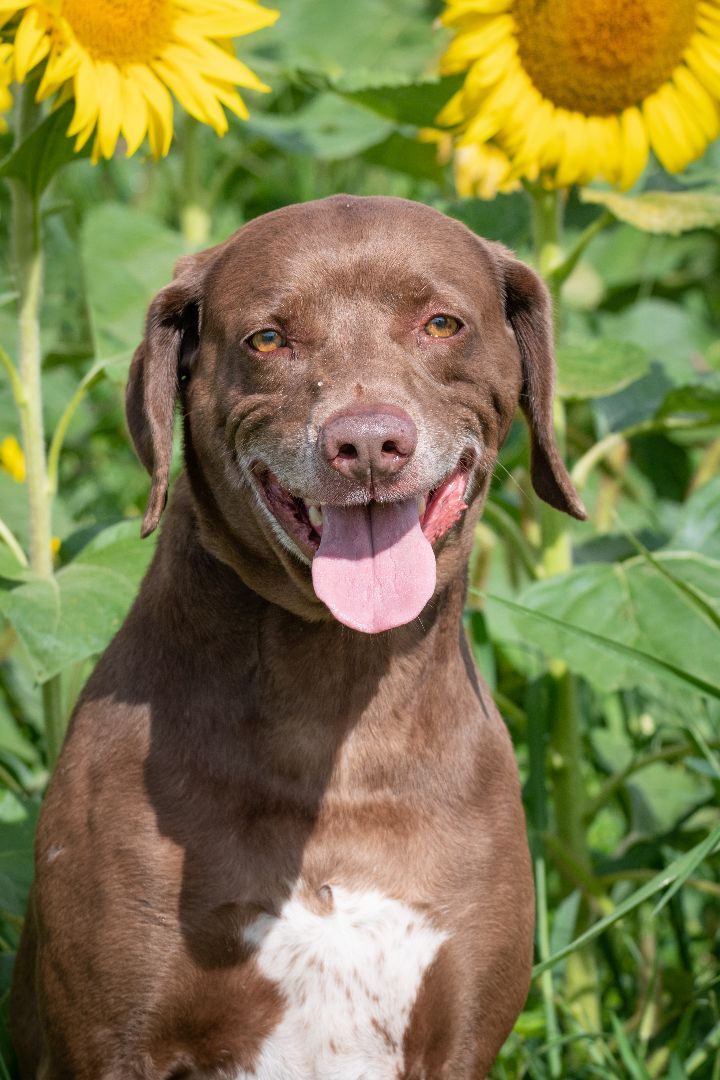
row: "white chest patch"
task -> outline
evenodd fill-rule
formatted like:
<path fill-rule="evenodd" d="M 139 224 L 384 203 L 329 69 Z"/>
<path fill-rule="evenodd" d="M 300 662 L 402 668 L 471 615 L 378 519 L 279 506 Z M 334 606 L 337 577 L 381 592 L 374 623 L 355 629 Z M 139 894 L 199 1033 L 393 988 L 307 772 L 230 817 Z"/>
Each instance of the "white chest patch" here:
<path fill-rule="evenodd" d="M 268 1036 L 253 1071 L 239 1073 L 234 1080 L 396 1080 L 403 1061 L 403 1038 L 423 975 L 447 935 L 433 928 L 417 911 L 376 891 L 356 892 L 332 886 L 332 902 L 325 911 L 310 910 L 297 890 L 283 906 L 278 917 L 263 914 L 246 928 L 245 941 L 256 947 L 259 970 L 278 985 L 285 998 L 285 1011 L 278 1025 Z"/>

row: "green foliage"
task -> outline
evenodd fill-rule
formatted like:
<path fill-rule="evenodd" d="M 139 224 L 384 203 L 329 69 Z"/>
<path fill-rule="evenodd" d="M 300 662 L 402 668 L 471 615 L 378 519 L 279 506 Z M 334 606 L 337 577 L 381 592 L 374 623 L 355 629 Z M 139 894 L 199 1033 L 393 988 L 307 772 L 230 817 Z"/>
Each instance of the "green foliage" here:
<path fill-rule="evenodd" d="M 518 420 L 502 452 L 472 562 L 467 624 L 474 654 L 511 728 L 525 784 L 527 816 L 538 879 L 542 936 L 531 997 L 493 1072 L 493 1078 L 620 1077 L 719 1080 L 720 813 L 720 341 L 718 337 L 720 245 L 715 146 L 677 191 L 651 172 L 633 196 L 591 190 L 569 198 L 552 284 L 561 298 L 558 387 L 565 411 L 567 457 L 589 510 L 590 522 L 566 525 L 571 563 L 552 577 L 542 541 L 548 520 L 531 491 L 526 432 Z M 54 680 L 66 716 L 94 662 L 121 622 L 153 550 L 138 534 L 148 481 L 129 447 L 122 412 L 123 383 L 151 296 L 170 279 L 177 256 L 220 240 L 250 217 L 284 204 L 344 191 L 420 198 L 532 259 L 532 201 L 522 190 L 490 201 L 455 198 L 449 168 L 438 161 L 435 144 L 417 140 L 456 85 L 435 73 L 445 31 L 431 32 L 438 5 L 422 0 L 349 0 L 283 0 L 278 25 L 246 39 L 252 65 L 274 89 L 268 97 L 251 101 L 251 121 L 233 124 L 225 140 L 187 121 L 167 161 L 118 158 L 95 167 L 76 159 L 63 133 L 67 109 L 47 117 L 1 167 L 43 201 L 46 284 L 42 318 L 44 408 L 55 496 L 52 529 L 60 544 L 52 582 L 27 570 L 0 537 L 0 994 L 6 991 L 32 873 L 32 833 L 48 770 L 41 688 Z M 0 518 L 23 549 L 28 547 L 27 490 L 0 467 Z M 5 234 L 0 272 L 0 345 L 16 357 L 15 283 Z M 590 957 L 597 1023 L 578 1007 L 572 963 Z M 569 761 L 581 796 L 570 812 L 583 841 L 579 853 L 565 844 Z M 0 380 L 0 439 L 20 432 L 8 380 Z M 562 741 L 562 691 L 575 706 L 579 756 Z M 0 191 L 0 224 L 9 220 L 8 194 Z"/>

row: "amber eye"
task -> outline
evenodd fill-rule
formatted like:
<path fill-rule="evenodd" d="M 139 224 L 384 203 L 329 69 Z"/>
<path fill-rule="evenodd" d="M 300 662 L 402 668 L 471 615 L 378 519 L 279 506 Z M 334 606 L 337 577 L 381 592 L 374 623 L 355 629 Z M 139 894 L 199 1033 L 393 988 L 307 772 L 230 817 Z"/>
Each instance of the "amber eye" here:
<path fill-rule="evenodd" d="M 445 338 L 455 335 L 459 330 L 461 325 L 458 320 L 448 315 L 440 314 L 433 317 L 424 327 L 425 332 L 430 336 L 438 338 Z"/>
<path fill-rule="evenodd" d="M 253 334 L 250 339 L 251 346 L 257 351 L 265 353 L 271 352 L 283 347 L 287 344 L 286 339 L 277 331 L 270 329 L 266 329 Z"/>

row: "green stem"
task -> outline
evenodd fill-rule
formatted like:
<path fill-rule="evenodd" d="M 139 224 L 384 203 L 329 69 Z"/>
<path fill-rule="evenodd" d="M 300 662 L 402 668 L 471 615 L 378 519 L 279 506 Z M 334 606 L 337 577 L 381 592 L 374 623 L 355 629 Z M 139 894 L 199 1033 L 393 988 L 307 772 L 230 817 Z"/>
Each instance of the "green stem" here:
<path fill-rule="evenodd" d="M 557 287 L 561 286 L 570 275 L 594 237 L 602 231 L 615 220 L 610 212 L 606 211 L 588 225 L 580 235 L 571 251 L 550 272 L 550 278 Z"/>
<path fill-rule="evenodd" d="M 592 867 L 586 843 L 584 810 L 586 797 L 582 774 L 583 748 L 576 680 L 564 663 L 556 659 L 550 663 L 550 688 L 553 722 L 550 737 L 551 782 L 555 814 L 555 832 L 558 843 L 566 850 L 568 858 L 588 879 L 592 879 Z M 563 264 L 561 248 L 562 206 L 560 193 L 537 185 L 528 188 L 532 200 L 536 266 L 547 282 L 552 297 L 556 337 L 560 323 L 560 285 L 562 279 L 557 270 Z M 594 953 L 589 949 L 581 949 L 571 955 L 566 966 L 566 985 L 567 997 L 576 1016 L 586 1029 L 597 1030 L 601 1026 Z M 538 572 L 542 578 L 565 573 L 572 568 L 572 547 L 567 518 L 542 502 L 539 509 L 542 550 Z M 565 453 L 566 419 L 564 405 L 557 399 L 553 407 L 556 439 L 561 453 Z M 576 931 L 584 930 L 589 916 L 589 906 L 584 901 L 580 906 Z M 572 887 L 565 882 L 564 889 L 567 893 Z"/>
<path fill-rule="evenodd" d="M 536 927 L 537 953 L 541 963 L 546 962 L 550 956 L 550 938 L 548 912 L 547 877 L 544 837 L 547 821 L 545 771 L 544 767 L 547 707 L 544 681 L 531 684 L 528 692 L 526 704 L 528 723 L 528 740 L 529 762 L 528 795 L 532 808 L 533 831 L 531 841 L 536 897 L 537 922 Z M 562 1060 L 552 971 L 548 969 L 539 978 L 545 1016 L 546 1038 L 550 1076 L 555 1080 L 562 1075 Z"/>
<path fill-rule="evenodd" d="M 47 476 L 42 408 L 40 331 L 38 318 L 42 278 L 42 252 L 40 240 L 38 206 L 21 181 L 12 181 L 13 206 L 12 223 L 13 250 L 18 281 L 19 301 L 18 323 L 19 373 L 25 397 L 19 408 L 28 488 L 30 536 L 30 565 L 35 573 L 46 578 L 52 577 L 51 528 L 50 505 Z"/>
<path fill-rule="evenodd" d="M 571 477 L 576 488 L 584 488 L 593 469 L 611 454 L 616 449 L 635 436 L 655 432 L 690 431 L 716 426 L 716 421 L 711 417 L 704 419 L 676 417 L 665 417 L 642 421 L 619 432 L 610 433 L 587 450 L 578 460 L 572 470 Z"/>
<path fill-rule="evenodd" d="M 26 395 L 18 372 L 12 360 L 5 350 L 0 345 L 0 363 L 7 373 L 16 406 L 20 410 L 26 402 Z"/>
<path fill-rule="evenodd" d="M 0 537 L 15 557 L 19 564 L 24 568 L 28 568 L 28 560 L 19 542 L 5 522 L 0 518 Z"/>
<path fill-rule="evenodd" d="M 39 202 L 19 179 L 10 181 L 12 197 L 11 234 L 18 293 L 18 320 L 19 380 L 23 387 L 18 402 L 25 459 L 29 509 L 30 569 L 44 579 L 53 579 L 51 515 L 52 495 L 49 485 L 46 460 L 41 373 L 41 346 L 39 317 L 42 289 L 43 259 Z M 60 676 L 43 685 L 43 705 L 49 762 L 54 762 L 62 739 L 64 720 L 60 689 Z M 20 89 L 16 144 L 20 144 L 32 130 L 37 117 L 33 84 L 27 84 Z"/>
<path fill-rule="evenodd" d="M 181 229 L 185 240 L 192 247 L 200 247 L 207 243 L 210 227 L 210 218 L 203 202 L 200 175 L 200 156 L 198 143 L 199 131 L 199 122 L 190 116 L 186 116 L 184 120 L 182 147 Z"/>
<path fill-rule="evenodd" d="M 696 747 L 690 742 L 672 744 L 633 759 L 623 768 L 609 776 L 593 799 L 587 803 L 585 811 L 586 822 L 590 822 L 597 814 L 616 794 L 633 774 L 659 762 L 667 763 L 677 761 L 692 754 Z M 720 740 L 711 740 L 708 745 L 712 748 L 720 748 Z"/>
<path fill-rule="evenodd" d="M 52 496 L 56 494 L 58 486 L 60 454 L 66 433 L 72 419 L 83 398 L 94 385 L 101 380 L 105 372 L 105 364 L 100 364 L 92 367 L 82 379 L 67 405 L 54 431 L 49 448 L 47 463 L 48 475 L 48 486 Z"/>

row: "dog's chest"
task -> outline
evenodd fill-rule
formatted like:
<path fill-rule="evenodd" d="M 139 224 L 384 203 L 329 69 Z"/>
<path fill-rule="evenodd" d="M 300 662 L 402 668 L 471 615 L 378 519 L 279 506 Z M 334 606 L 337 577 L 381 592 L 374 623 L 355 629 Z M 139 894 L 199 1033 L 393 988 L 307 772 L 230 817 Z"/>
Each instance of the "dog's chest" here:
<path fill-rule="evenodd" d="M 323 888 L 323 903 L 310 906 L 299 889 L 285 902 L 277 917 L 263 914 L 245 929 L 245 941 L 256 949 L 256 961 L 262 974 L 277 985 L 285 1004 L 283 1016 L 264 1042 L 252 1070 L 237 1074 L 234 1080 L 394 1080 L 401 1074 L 404 1036 L 423 976 L 446 936 L 411 907 L 374 891 L 353 891 L 341 887 Z"/>

